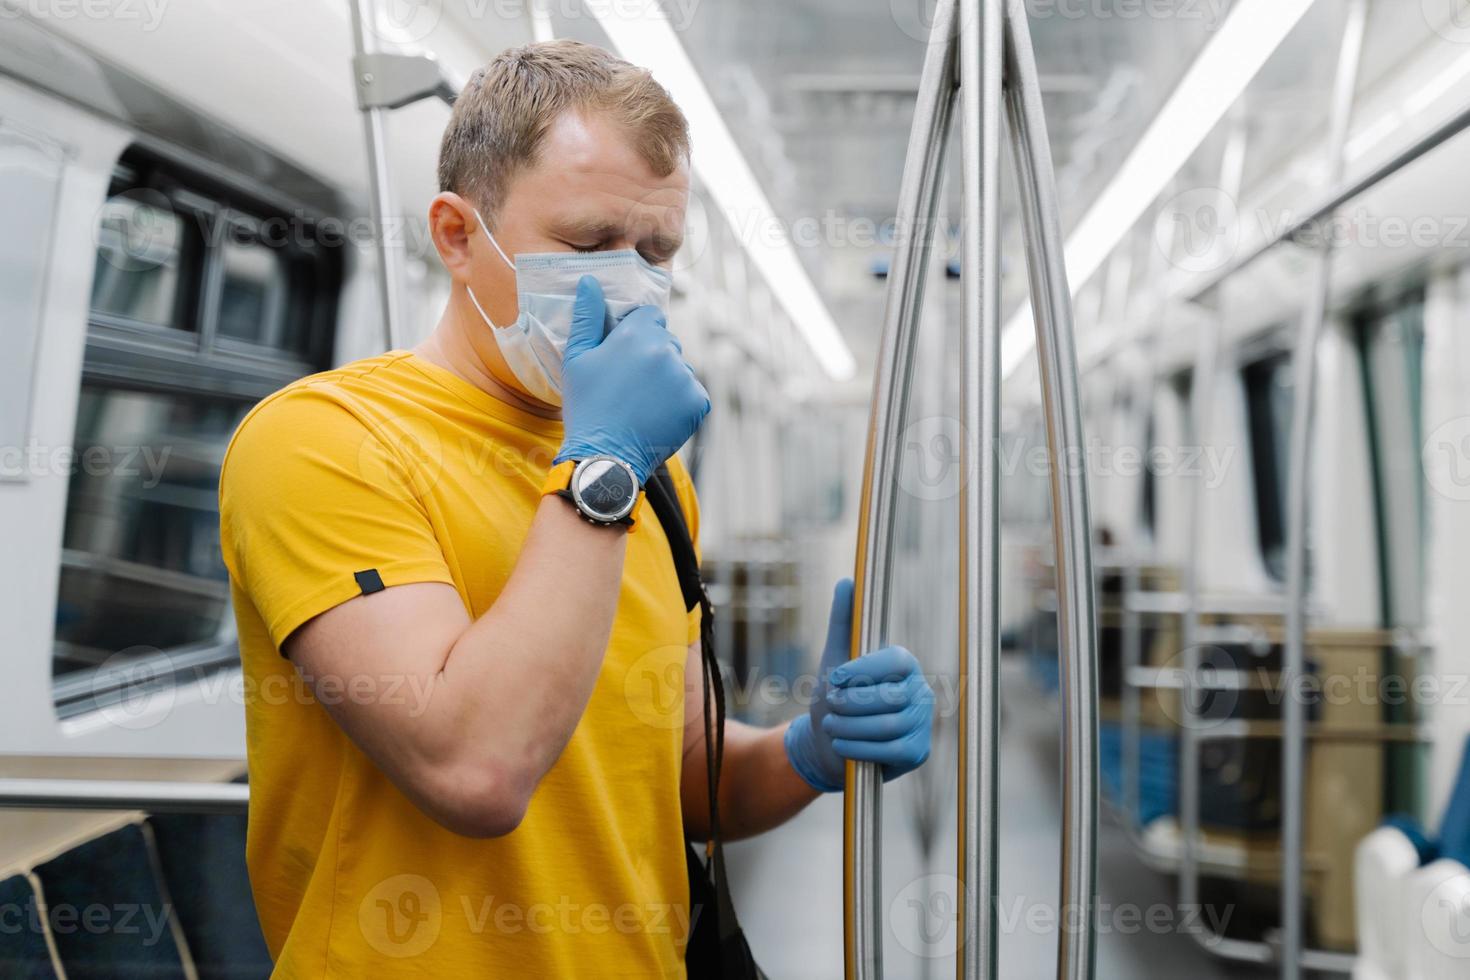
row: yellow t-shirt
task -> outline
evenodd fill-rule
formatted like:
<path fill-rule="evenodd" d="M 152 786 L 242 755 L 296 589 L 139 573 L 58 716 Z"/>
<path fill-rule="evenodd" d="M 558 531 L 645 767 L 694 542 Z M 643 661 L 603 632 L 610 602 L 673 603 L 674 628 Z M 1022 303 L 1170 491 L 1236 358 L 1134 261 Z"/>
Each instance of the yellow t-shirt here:
<path fill-rule="evenodd" d="M 231 580 L 245 675 L 251 802 L 247 852 L 254 897 L 278 977 L 682 977 L 690 912 L 679 793 L 685 656 L 698 634 L 698 613 L 686 613 L 666 537 L 646 504 L 628 544 L 622 588 L 606 657 L 588 707 L 565 750 L 537 789 L 521 826 L 505 837 L 475 841 L 447 831 L 415 808 L 343 733 L 278 649 L 305 621 L 367 590 L 415 582 L 450 583 L 474 618 L 494 604 L 516 562 L 561 436 L 561 424 L 520 412 L 418 356 L 395 351 L 302 380 L 266 399 L 244 420 L 227 453 L 221 481 L 221 540 Z M 421 693 L 383 678 L 354 693 L 350 676 L 318 696 L 416 697 Z M 670 462 L 692 534 L 697 533 L 697 507 L 686 471 Z M 547 595 L 546 615 L 575 597 Z"/>

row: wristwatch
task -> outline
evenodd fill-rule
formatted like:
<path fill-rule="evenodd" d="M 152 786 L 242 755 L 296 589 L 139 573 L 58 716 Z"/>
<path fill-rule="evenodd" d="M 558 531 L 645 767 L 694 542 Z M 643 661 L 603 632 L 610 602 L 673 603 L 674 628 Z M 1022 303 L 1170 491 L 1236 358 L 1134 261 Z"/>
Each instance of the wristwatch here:
<path fill-rule="evenodd" d="M 566 461 L 553 467 L 542 488 L 543 495 L 554 493 L 571 501 L 584 519 L 598 526 L 634 526 L 643 497 L 635 472 L 629 464 L 611 455 L 599 454 L 577 461 Z"/>

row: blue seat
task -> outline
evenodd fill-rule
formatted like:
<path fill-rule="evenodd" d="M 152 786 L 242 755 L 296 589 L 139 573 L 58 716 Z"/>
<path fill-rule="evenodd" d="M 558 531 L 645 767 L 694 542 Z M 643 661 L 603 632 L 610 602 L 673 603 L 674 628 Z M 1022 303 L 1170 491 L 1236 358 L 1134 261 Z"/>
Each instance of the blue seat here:
<path fill-rule="evenodd" d="M 21 874 L 0 880 L 0 909 L 4 914 L 0 921 L 0 976 L 17 980 L 58 980 L 45 934 L 45 926 L 31 880 Z"/>
<path fill-rule="evenodd" d="M 1177 812 L 1177 740 L 1173 734 L 1143 729 L 1139 733 L 1138 813 L 1134 816 L 1138 826 L 1143 827 L 1162 816 L 1173 815 Z M 1099 724 L 1099 747 L 1100 777 L 1103 791 L 1115 805 L 1122 805 L 1126 798 L 1123 782 L 1122 731 L 1119 723 L 1110 721 Z"/>
<path fill-rule="evenodd" d="M 1451 858 L 1470 868 L 1470 739 L 1463 753 L 1455 787 L 1447 804 L 1439 829 L 1438 851 L 1440 857 Z"/>
<path fill-rule="evenodd" d="M 72 849 L 35 869 L 49 910 L 52 935 L 68 980 L 182 980 L 187 973 L 171 927 L 174 908 L 165 898 L 154 871 L 147 835 L 140 824 L 131 824 Z"/>
<path fill-rule="evenodd" d="M 200 980 L 250 980 L 269 977 L 273 967 L 256 914 L 245 861 L 246 820 L 245 816 L 176 814 L 150 816 L 162 872 Z"/>
<path fill-rule="evenodd" d="M 1416 818 L 1394 814 L 1356 846 L 1355 877 L 1359 955 L 1353 974 L 1355 980 L 1393 980 L 1400 977 L 1460 977 L 1469 951 L 1458 896 L 1470 897 L 1470 770 L 1470 743 L 1467 739 L 1457 778 L 1435 837 Z"/>
<path fill-rule="evenodd" d="M 1388 817 L 1383 825 L 1396 829 L 1412 843 L 1418 853 L 1421 867 L 1439 858 L 1451 859 L 1470 868 L 1470 739 L 1468 739 L 1462 755 L 1456 782 L 1441 819 L 1437 835 L 1430 833 L 1419 820 L 1409 815 L 1395 814 Z"/>

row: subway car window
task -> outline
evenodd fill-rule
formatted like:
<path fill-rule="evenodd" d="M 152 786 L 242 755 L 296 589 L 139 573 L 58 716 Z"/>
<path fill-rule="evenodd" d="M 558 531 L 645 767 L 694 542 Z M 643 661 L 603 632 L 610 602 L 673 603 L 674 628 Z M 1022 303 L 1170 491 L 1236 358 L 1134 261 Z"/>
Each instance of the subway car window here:
<path fill-rule="evenodd" d="M 1425 624 L 1428 487 L 1420 451 L 1424 443 L 1422 417 L 1423 408 L 1424 296 L 1418 291 L 1360 315 L 1355 323 L 1371 453 L 1381 626 L 1397 635 L 1417 635 Z M 1417 745 L 1390 746 L 1386 752 L 1385 807 L 1394 812 L 1416 812 L 1422 807 L 1425 752 Z M 1387 676 L 1404 678 L 1406 684 L 1420 683 L 1420 662 L 1413 642 L 1408 649 L 1385 648 L 1382 667 Z M 1398 725 L 1422 722 L 1423 711 L 1397 702 L 1384 705 L 1385 721 Z"/>
<path fill-rule="evenodd" d="M 1292 405 L 1290 356 L 1282 351 L 1248 363 L 1241 372 L 1247 398 L 1247 414 L 1259 550 L 1267 571 L 1275 579 L 1284 581 L 1286 536 L 1285 512 L 1286 484 Z"/>
<path fill-rule="evenodd" d="M 109 196 L 98 217 L 96 275 L 74 438 L 56 619 L 53 670 L 57 707 L 66 716 L 103 704 L 116 671 L 143 661 L 163 675 L 235 662 L 227 573 L 219 555 L 217 487 L 223 455 L 233 430 L 257 398 L 318 366 L 314 359 L 330 348 L 331 323 L 340 276 L 331 253 L 310 241 L 272 243 L 260 231 L 275 215 L 259 205 L 252 214 L 224 188 L 135 151 L 117 166 Z"/>
<path fill-rule="evenodd" d="M 1424 614 L 1427 485 L 1420 447 L 1424 445 L 1422 410 L 1424 328 L 1424 303 L 1422 293 L 1415 293 L 1388 307 L 1360 317 L 1357 328 L 1372 451 L 1384 623 L 1390 626 L 1419 626 Z"/>
<path fill-rule="evenodd" d="M 97 666 L 123 650 L 131 656 L 176 649 L 219 638 L 228 610 L 228 583 L 218 549 L 217 482 L 222 452 L 228 438 L 248 406 L 239 402 L 179 393 L 134 391 L 83 385 L 75 443 L 81 458 L 70 484 L 57 624 L 55 673 L 60 677 Z"/>
<path fill-rule="evenodd" d="M 188 260 L 197 256 L 200 245 L 192 235 L 185 217 L 166 208 L 119 194 L 112 197 L 104 207 L 98 228 L 98 247 L 91 307 L 95 313 L 150 324 L 193 329 L 192 321 L 181 317 L 182 287 L 186 278 Z"/>
<path fill-rule="evenodd" d="M 204 252 L 204 239 L 196 213 L 168 197 L 169 185 L 154 166 L 126 160 L 113 170 L 112 186 L 97 223 L 97 262 L 93 277 L 92 316 L 191 331 L 199 329 L 190 308 L 194 288 L 200 287 L 201 258 Z"/>
<path fill-rule="evenodd" d="M 221 337 L 311 360 L 321 331 L 316 301 L 302 301 L 318 296 L 322 283 L 320 275 L 323 265 L 316 243 L 288 240 L 274 229 L 235 218 L 229 222 L 230 233 L 221 250 L 222 281 L 218 333 Z"/>
<path fill-rule="evenodd" d="M 218 328 L 220 335 L 267 346 L 280 346 L 285 318 L 286 293 L 288 282 L 287 264 L 284 258 L 256 241 L 245 243 L 230 241 L 222 248 L 223 284 Z"/>

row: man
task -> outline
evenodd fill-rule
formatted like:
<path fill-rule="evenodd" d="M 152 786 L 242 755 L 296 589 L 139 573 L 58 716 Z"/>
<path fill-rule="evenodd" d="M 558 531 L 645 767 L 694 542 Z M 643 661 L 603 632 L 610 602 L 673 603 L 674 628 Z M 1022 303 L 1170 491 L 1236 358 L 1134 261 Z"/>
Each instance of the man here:
<path fill-rule="evenodd" d="M 672 257 L 680 245 L 690 178 L 685 118 L 648 74 L 592 46 L 557 41 L 506 51 L 475 76 L 457 102 L 441 148 L 440 186 L 428 220 L 454 289 L 436 331 L 413 352 L 392 352 L 306 379 L 263 401 L 240 426 L 223 467 L 220 522 L 250 692 L 247 711 L 252 798 L 248 858 L 261 923 L 280 976 L 597 977 L 682 976 L 689 915 L 684 839 L 701 840 L 708 822 L 697 614 L 686 613 L 666 534 L 637 490 L 666 460 L 693 536 L 699 527 L 693 487 L 673 453 L 695 432 L 710 405 L 664 318 Z M 910 653 L 891 647 L 847 664 L 851 583 L 838 587 L 823 672 L 840 664 L 806 714 L 779 730 L 729 725 L 719 807 L 726 837 L 751 836 L 785 821 L 821 793 L 841 790 L 845 758 L 881 762 L 894 777 L 926 758 L 933 697 Z"/>

